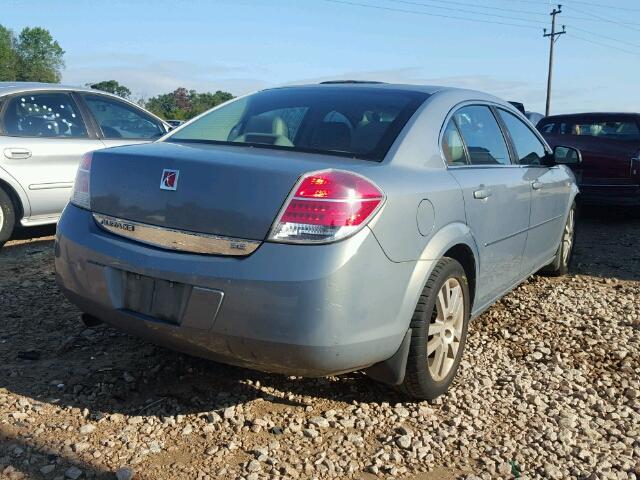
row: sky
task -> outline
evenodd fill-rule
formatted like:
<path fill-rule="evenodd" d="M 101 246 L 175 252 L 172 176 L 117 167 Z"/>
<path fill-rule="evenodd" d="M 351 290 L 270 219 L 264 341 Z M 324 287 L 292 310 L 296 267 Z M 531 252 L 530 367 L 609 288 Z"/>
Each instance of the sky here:
<path fill-rule="evenodd" d="M 483 90 L 503 98 L 523 102 L 528 110 L 544 112 L 548 66 L 549 40 L 542 37 L 544 27 L 550 28 L 552 3 L 545 0 L 129 0 L 0 0 L 0 24 L 18 32 L 27 25 L 47 28 L 65 51 L 64 83 L 76 85 L 114 79 L 130 88 L 136 97 L 146 98 L 182 87 L 204 91 L 226 90 L 235 95 L 273 86 L 336 79 L 365 79 L 391 82 L 454 86 Z M 640 111 L 640 0 L 565 0 L 557 24 L 566 24 L 567 32 L 556 41 L 552 113 L 591 111 Z"/>

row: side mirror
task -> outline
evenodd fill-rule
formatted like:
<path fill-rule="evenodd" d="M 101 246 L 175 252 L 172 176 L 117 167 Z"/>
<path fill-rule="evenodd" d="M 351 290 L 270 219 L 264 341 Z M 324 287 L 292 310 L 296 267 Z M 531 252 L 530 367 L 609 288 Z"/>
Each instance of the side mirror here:
<path fill-rule="evenodd" d="M 554 164 L 560 165 L 577 166 L 582 163 L 582 157 L 581 152 L 577 149 L 573 147 L 563 146 L 554 146 L 553 153 L 553 160 Z"/>

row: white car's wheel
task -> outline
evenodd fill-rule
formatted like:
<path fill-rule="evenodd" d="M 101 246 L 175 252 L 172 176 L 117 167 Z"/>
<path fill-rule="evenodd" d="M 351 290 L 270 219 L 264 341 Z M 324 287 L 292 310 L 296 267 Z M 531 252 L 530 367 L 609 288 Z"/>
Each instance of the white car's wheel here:
<path fill-rule="evenodd" d="M 13 232 L 15 221 L 15 209 L 10 197 L 1 187 L 0 189 L 0 248 L 8 240 Z"/>

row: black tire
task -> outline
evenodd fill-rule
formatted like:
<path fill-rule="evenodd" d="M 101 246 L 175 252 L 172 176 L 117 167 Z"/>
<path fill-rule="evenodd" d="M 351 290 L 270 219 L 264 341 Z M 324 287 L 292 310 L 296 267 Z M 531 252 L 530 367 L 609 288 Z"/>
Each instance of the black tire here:
<path fill-rule="evenodd" d="M 0 249 L 11 236 L 13 232 L 15 224 L 15 207 L 9 195 L 1 188 L 0 189 Z"/>
<path fill-rule="evenodd" d="M 438 261 L 422 292 L 411 321 L 412 334 L 404 381 L 399 387 L 402 392 L 414 398 L 424 400 L 432 400 L 445 393 L 455 377 L 465 347 L 470 310 L 470 297 L 467 276 L 461 264 L 454 259 L 446 257 Z M 430 369 L 429 362 L 434 362 L 437 351 L 430 360 L 427 350 L 427 344 L 430 339 L 429 328 L 435 320 L 438 312 L 436 305 L 438 294 L 449 279 L 455 279 L 461 288 L 463 298 L 462 327 L 459 336 L 455 335 L 459 342 L 456 354 L 446 346 L 447 358 L 453 358 L 453 363 L 444 378 L 435 378 Z"/>
<path fill-rule="evenodd" d="M 575 201 L 571 207 L 568 214 L 554 261 L 550 264 L 542 269 L 541 273 L 548 276 L 562 276 L 568 273 L 572 261 L 576 234 L 576 225 L 577 209 Z M 571 239 L 570 244 L 566 242 L 567 229 L 570 223 L 572 224 L 571 231 Z"/>

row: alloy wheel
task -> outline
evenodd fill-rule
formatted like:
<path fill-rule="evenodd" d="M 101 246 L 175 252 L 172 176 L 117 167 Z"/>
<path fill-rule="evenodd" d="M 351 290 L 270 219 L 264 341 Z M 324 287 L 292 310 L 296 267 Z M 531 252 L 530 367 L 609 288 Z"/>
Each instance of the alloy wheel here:
<path fill-rule="evenodd" d="M 567 220 L 563 233 L 563 239 L 562 260 L 564 265 L 567 265 L 570 257 L 572 246 L 573 248 L 575 225 L 575 212 L 573 208 L 569 212 Z"/>
<path fill-rule="evenodd" d="M 436 381 L 441 381 L 449 374 L 456 360 L 460 346 L 464 321 L 464 293 L 459 281 L 455 278 L 448 278 L 438 292 L 436 303 L 428 329 L 427 358 L 428 367 L 432 378 Z"/>

